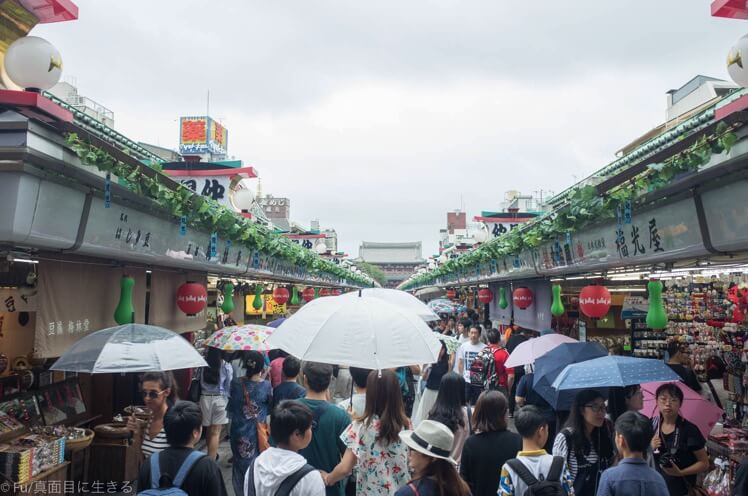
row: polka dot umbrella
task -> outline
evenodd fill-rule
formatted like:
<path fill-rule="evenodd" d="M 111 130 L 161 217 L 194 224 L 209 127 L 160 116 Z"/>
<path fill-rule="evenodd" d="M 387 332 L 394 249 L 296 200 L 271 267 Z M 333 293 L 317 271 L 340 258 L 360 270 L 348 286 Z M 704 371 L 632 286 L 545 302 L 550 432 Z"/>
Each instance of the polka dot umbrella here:
<path fill-rule="evenodd" d="M 246 325 L 229 326 L 219 330 L 213 334 L 206 340 L 205 345 L 225 351 L 244 351 L 253 350 L 262 352 L 266 352 L 271 349 L 266 343 L 266 339 L 271 336 L 275 329 L 270 327 L 259 325 L 250 324 Z"/>
<path fill-rule="evenodd" d="M 661 360 L 623 356 L 606 356 L 567 365 L 556 378 L 551 385 L 554 389 L 560 390 L 611 387 L 621 387 L 629 385 L 658 381 L 677 381 L 681 378 Z"/>

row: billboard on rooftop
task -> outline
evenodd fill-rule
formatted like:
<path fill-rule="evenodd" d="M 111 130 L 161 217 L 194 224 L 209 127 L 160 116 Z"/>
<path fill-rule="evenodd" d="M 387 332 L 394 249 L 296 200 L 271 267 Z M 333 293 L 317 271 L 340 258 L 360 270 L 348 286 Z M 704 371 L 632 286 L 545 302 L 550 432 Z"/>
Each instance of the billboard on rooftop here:
<path fill-rule="evenodd" d="M 180 130 L 179 153 L 189 155 L 212 153 L 215 154 L 225 154 L 227 150 L 228 131 L 223 125 L 208 116 L 186 116 L 180 118 Z"/>

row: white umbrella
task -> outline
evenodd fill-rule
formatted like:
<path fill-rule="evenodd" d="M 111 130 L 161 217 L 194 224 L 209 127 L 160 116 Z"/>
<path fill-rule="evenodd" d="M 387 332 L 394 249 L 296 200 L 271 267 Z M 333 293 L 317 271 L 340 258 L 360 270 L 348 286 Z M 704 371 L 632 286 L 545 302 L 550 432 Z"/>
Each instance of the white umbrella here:
<path fill-rule="evenodd" d="M 271 348 L 279 348 L 302 360 L 382 370 L 415 364 L 436 363 L 442 344 L 423 320 L 410 311 L 377 298 L 360 297 L 354 298 L 329 297 L 314 300 L 306 304 L 296 313 L 281 324 L 267 342 Z"/>
<path fill-rule="evenodd" d="M 510 355 L 505 364 L 506 367 L 515 367 L 534 363 L 537 358 L 554 349 L 562 343 L 571 343 L 578 342 L 577 340 L 561 334 L 553 333 L 530 339 L 519 344 Z"/>
<path fill-rule="evenodd" d="M 208 366 L 206 362 L 189 342 L 178 334 L 160 327 L 141 324 L 128 324 L 98 331 L 86 336 L 75 343 L 52 365 L 51 370 L 91 373 L 117 373 L 173 370 Z"/>
<path fill-rule="evenodd" d="M 379 288 L 367 288 L 362 290 L 346 293 L 340 296 L 342 298 L 356 298 L 360 296 L 365 298 L 374 297 L 404 308 L 409 310 L 415 313 L 425 321 L 433 321 L 440 320 L 439 316 L 420 300 L 407 292 L 395 289 Z"/>

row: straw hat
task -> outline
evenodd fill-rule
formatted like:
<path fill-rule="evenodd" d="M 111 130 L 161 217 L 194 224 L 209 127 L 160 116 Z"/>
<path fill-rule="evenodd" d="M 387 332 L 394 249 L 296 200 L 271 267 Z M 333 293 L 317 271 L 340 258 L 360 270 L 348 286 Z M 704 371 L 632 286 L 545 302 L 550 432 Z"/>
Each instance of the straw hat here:
<path fill-rule="evenodd" d="M 425 420 L 420 423 L 415 431 L 411 430 L 402 431 L 399 435 L 402 441 L 410 448 L 430 457 L 446 460 L 457 466 L 457 462 L 450 456 L 454 440 L 454 436 L 450 429 L 443 424 L 435 421 Z"/>

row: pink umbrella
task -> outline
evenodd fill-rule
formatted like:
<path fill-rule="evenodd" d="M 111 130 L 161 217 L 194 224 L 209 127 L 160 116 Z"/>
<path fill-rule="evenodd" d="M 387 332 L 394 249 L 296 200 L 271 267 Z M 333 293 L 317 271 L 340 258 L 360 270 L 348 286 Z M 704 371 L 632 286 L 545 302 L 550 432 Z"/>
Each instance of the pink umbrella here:
<path fill-rule="evenodd" d="M 533 364 L 537 358 L 554 349 L 561 344 L 566 343 L 573 343 L 578 341 L 565 335 L 553 333 L 530 339 L 518 345 L 510 355 L 505 364 L 506 367 L 515 367 L 528 364 Z"/>
<path fill-rule="evenodd" d="M 715 424 L 719 420 L 723 414 L 723 410 L 704 398 L 698 393 L 681 382 L 673 382 L 683 393 L 684 397 L 683 402 L 680 408 L 680 415 L 697 426 L 704 437 L 707 438 Z M 655 393 L 658 387 L 668 382 L 650 382 L 641 384 L 644 399 L 643 408 L 639 412 L 651 418 L 659 414 L 656 403 Z"/>

